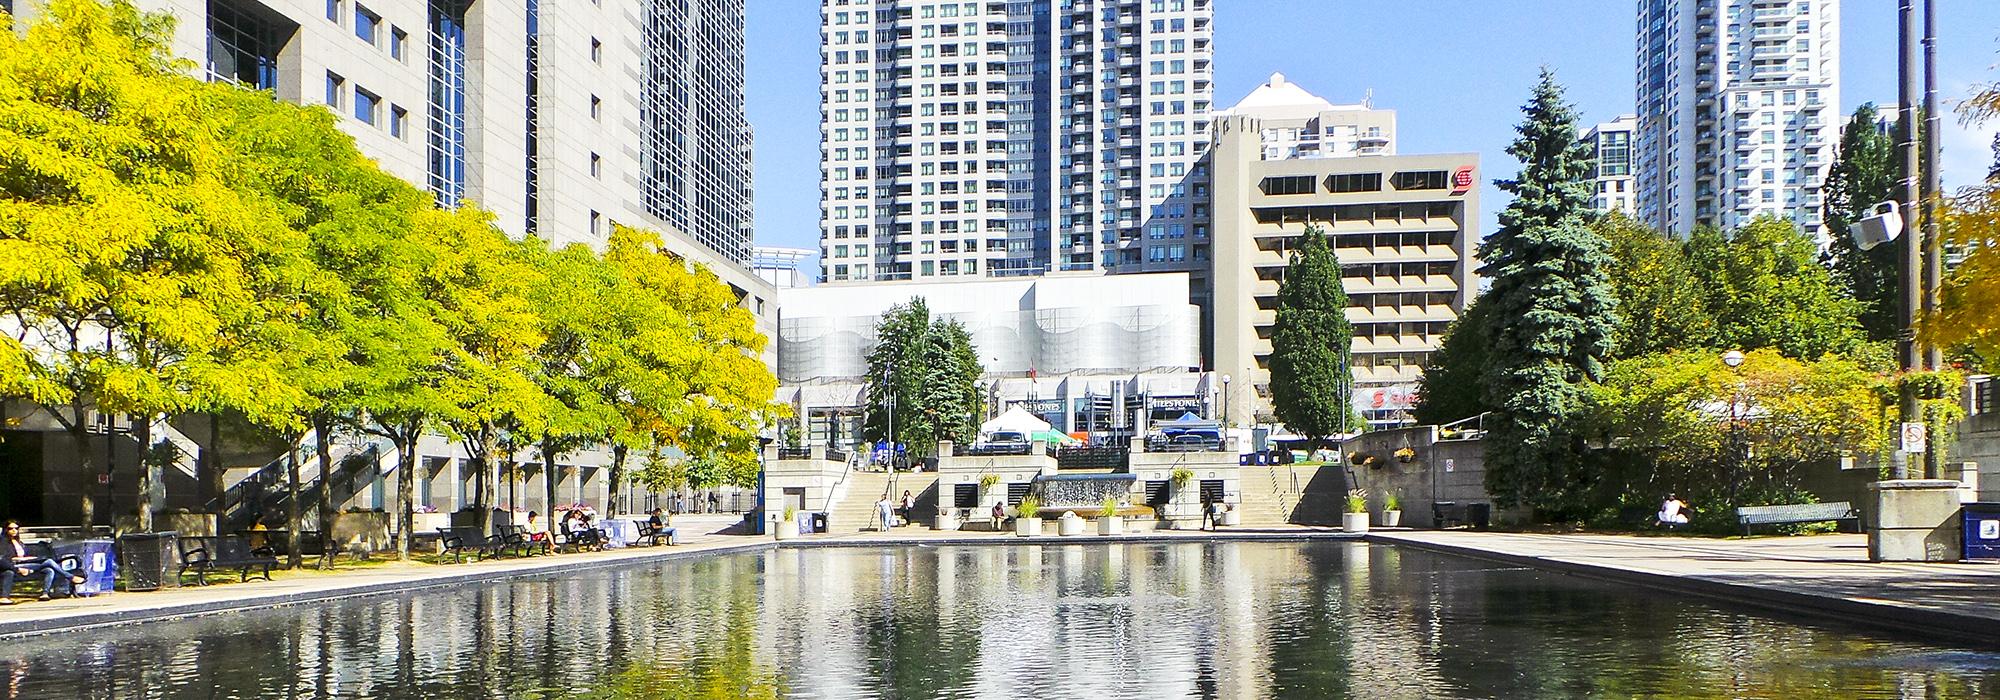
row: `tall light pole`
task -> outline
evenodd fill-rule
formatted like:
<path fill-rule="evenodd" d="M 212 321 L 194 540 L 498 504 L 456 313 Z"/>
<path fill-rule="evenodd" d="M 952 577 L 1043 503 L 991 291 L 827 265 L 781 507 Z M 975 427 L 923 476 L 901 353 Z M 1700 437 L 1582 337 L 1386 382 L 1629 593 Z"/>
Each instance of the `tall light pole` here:
<path fill-rule="evenodd" d="M 1916 134 L 1917 111 L 1912 70 L 1912 35 L 1915 0 L 1899 0 L 1898 19 L 1898 113 L 1897 138 L 1902 167 L 1896 194 L 1906 222 L 1916 223 L 1918 215 L 1916 198 L 1922 165 L 1919 155 Z M 1906 373 L 1922 369 L 1922 358 L 1915 336 L 1915 316 L 1923 304 L 1923 236 L 1911 230 L 1900 241 L 1899 258 L 1898 353 L 1901 369 Z M 1899 421 L 1904 424 L 1920 422 L 1921 416 L 1913 388 L 1905 381 L 1899 391 Z M 1909 455 L 1899 449 L 1892 453 L 1891 478 L 1909 479 Z"/>
<path fill-rule="evenodd" d="M 1230 424 L 1229 418 L 1230 402 L 1229 387 L 1232 380 L 1230 374 L 1222 374 L 1221 379 L 1223 387 L 1222 398 L 1223 396 L 1222 416 L 1223 427 L 1226 434 Z"/>
<path fill-rule="evenodd" d="M 1922 45 L 1924 89 L 1922 144 L 1922 170 L 1923 242 L 1924 258 L 1922 307 L 1926 316 L 1934 314 L 1938 306 L 1943 265 L 1939 232 L 1939 200 L 1942 196 L 1939 166 L 1939 134 L 1942 127 L 1937 101 L 1936 48 L 1936 0 L 1924 0 Z M 1924 477 L 1929 479 L 1943 478 L 1938 449 L 1926 449 L 1924 456 Z M 1944 368 L 1941 348 L 1933 344 L 1925 344 L 1924 351 L 1925 368 L 1934 371 Z"/>
<path fill-rule="evenodd" d="M 1731 507 L 1736 507 L 1740 492 L 1740 487 L 1748 457 L 1745 440 L 1743 438 L 1743 423 L 1747 418 L 1748 408 L 1746 404 L 1741 373 L 1737 372 L 1737 383 L 1734 388 L 1730 404 L 1730 430 L 1733 472 L 1731 476 L 1730 493 Z M 1737 350 L 1728 350 L 1721 358 L 1725 365 L 1734 371 L 1738 371 L 1745 360 L 1745 355 Z"/>

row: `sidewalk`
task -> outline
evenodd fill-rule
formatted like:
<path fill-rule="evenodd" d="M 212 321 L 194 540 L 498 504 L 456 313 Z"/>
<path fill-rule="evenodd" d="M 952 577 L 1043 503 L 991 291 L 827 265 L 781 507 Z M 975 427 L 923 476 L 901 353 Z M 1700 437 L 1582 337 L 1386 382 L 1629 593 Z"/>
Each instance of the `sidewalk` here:
<path fill-rule="evenodd" d="M 639 547 L 552 556 L 505 558 L 459 564 L 388 563 L 374 568 L 326 573 L 308 571 L 273 573 L 277 580 L 162 589 L 158 591 L 131 593 L 121 592 L 93 597 L 24 602 L 0 609 L 0 637 L 236 610 L 288 605 L 365 595 L 405 591 L 561 571 L 567 572 L 681 558 L 766 549 L 775 544 L 767 537 L 717 534 L 740 516 L 683 516 L 674 519 L 682 542 L 675 546 Z"/>
<path fill-rule="evenodd" d="M 1868 563 L 1865 535 L 1828 535 L 1731 540 L 1584 534 L 1525 534 L 1454 531 L 1405 531 L 1371 533 L 1369 541 L 1414 547 L 1671 590 L 1752 605 L 1993 645 L 1995 630 L 2000 630 L 2000 564 Z"/>

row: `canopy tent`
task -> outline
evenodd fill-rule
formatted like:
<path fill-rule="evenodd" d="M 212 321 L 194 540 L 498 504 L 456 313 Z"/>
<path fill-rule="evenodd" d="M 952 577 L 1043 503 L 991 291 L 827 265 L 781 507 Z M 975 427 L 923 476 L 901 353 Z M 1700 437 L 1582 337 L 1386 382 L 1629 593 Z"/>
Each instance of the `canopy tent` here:
<path fill-rule="evenodd" d="M 1203 419 L 1192 413 L 1185 413 L 1172 421 L 1154 422 L 1151 427 L 1157 430 L 1166 431 L 1181 431 L 1197 429 L 1219 429 L 1221 424 L 1217 421 Z"/>
<path fill-rule="evenodd" d="M 982 424 L 979 431 L 983 435 L 999 431 L 1015 431 L 1030 435 L 1051 430 L 1050 424 L 1016 405 L 999 416 Z"/>
<path fill-rule="evenodd" d="M 1083 441 L 1071 435 L 1067 435 L 1055 430 L 1043 430 L 1031 434 L 1030 439 L 1034 441 L 1041 441 L 1058 445 L 1072 445 L 1081 444 Z"/>

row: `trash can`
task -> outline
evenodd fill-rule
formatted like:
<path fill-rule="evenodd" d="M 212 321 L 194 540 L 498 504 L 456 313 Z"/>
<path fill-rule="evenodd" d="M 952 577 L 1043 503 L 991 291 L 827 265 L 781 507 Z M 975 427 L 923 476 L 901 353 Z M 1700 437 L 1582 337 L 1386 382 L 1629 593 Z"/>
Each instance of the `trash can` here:
<path fill-rule="evenodd" d="M 1487 530 L 1490 524 L 1491 508 L 1491 503 L 1471 503 L 1466 505 L 1466 514 L 1468 523 L 1476 530 Z"/>
<path fill-rule="evenodd" d="M 827 533 L 829 525 L 828 514 L 823 512 L 816 512 L 811 514 L 811 533 L 822 534 Z"/>
<path fill-rule="evenodd" d="M 165 587 L 179 587 L 179 581 L 176 570 L 178 561 L 177 532 L 135 533 L 122 536 L 118 543 L 127 571 L 126 590 L 131 591 L 150 591 Z"/>
<path fill-rule="evenodd" d="M 75 593 L 80 596 L 92 596 L 113 591 L 117 572 L 117 560 L 113 539 L 89 539 L 77 541 L 58 542 L 51 545 L 51 551 L 59 559 L 72 556 L 76 557 L 78 570 L 71 572 L 86 576 L 86 581 L 75 586 Z"/>
<path fill-rule="evenodd" d="M 1962 504 L 1962 560 L 2000 560 L 2000 502 L 1969 502 Z"/>

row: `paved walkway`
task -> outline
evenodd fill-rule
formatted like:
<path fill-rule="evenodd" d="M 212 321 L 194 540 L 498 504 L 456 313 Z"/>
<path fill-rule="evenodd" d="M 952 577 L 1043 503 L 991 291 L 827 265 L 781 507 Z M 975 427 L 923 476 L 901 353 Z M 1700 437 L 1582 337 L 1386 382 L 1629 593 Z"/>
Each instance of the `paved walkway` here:
<path fill-rule="evenodd" d="M 1941 634 L 1989 645 L 2000 628 L 2000 564 L 1978 564 L 1868 563 L 1865 536 L 1844 534 L 1735 540 L 1584 534 L 1524 534 L 1457 531 L 1373 532 L 1368 540 L 1417 547 L 1662 588 L 1738 602 L 1936 635 Z"/>

